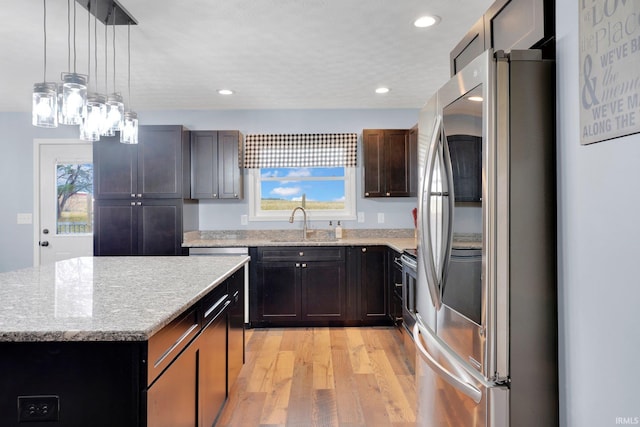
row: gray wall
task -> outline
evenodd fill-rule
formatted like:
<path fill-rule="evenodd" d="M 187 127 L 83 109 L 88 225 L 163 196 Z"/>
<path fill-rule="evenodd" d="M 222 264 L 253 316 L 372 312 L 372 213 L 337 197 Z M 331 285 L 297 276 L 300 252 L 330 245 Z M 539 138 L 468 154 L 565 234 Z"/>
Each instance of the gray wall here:
<path fill-rule="evenodd" d="M 579 89 L 578 0 L 556 0 L 557 70 L 557 117 L 559 192 L 559 307 L 561 411 L 561 426 L 578 427 L 603 427 L 624 424 L 617 417 L 632 417 L 633 424 L 640 424 L 640 411 L 640 334 L 638 330 L 640 306 L 640 228 L 638 213 L 640 209 L 640 134 L 584 146 L 580 146 L 579 123 Z"/>
<path fill-rule="evenodd" d="M 139 112 L 140 122 L 144 124 L 181 124 L 192 130 L 217 129 L 238 129 L 244 133 L 320 133 L 355 132 L 360 134 L 363 128 L 411 128 L 417 121 L 418 111 L 411 109 L 378 110 L 364 109 L 360 110 L 247 110 L 221 111 L 169 111 Z M 77 128 L 61 127 L 53 130 L 34 128 L 30 123 L 30 114 L 20 113 L 0 113 L 0 168 L 4 190 L 3 202 L 0 206 L 0 234 L 3 244 L 0 248 L 0 271 L 8 271 L 33 265 L 33 225 L 17 225 L 17 213 L 33 213 L 34 200 L 33 187 L 33 150 L 35 138 L 76 138 Z M 413 224 L 410 212 L 416 205 L 416 198 L 385 200 L 362 199 L 361 168 L 357 168 L 357 210 L 365 213 L 365 222 L 345 221 L 343 227 L 348 228 L 412 228 Z M 240 226 L 240 216 L 248 213 L 248 203 L 244 201 L 204 201 L 199 203 L 200 229 L 237 229 L 288 228 L 291 224 L 275 222 L 250 222 L 248 226 Z M 377 224 L 377 213 L 384 213 L 385 224 Z M 316 228 L 329 227 L 323 222 L 311 225 Z"/>

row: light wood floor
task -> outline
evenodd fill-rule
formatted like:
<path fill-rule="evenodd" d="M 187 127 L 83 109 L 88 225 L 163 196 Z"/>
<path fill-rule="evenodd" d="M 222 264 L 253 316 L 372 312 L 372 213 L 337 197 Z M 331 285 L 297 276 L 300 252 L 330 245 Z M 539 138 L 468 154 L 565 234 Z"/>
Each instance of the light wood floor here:
<path fill-rule="evenodd" d="M 247 330 L 246 362 L 234 386 L 217 425 L 221 426 L 264 427 L 271 426 L 302 427 L 316 426 L 329 427 L 415 427 L 416 397 L 414 377 L 404 353 L 400 334 L 392 328 L 273 328 Z"/>

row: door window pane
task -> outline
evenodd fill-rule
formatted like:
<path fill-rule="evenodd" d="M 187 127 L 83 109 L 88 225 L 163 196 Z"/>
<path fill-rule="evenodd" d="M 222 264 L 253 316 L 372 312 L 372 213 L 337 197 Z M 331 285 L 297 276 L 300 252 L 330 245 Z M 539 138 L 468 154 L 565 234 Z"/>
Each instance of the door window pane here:
<path fill-rule="evenodd" d="M 56 230 L 57 234 L 83 234 L 92 233 L 93 211 L 93 165 L 89 163 L 81 164 L 73 164 L 65 163 L 56 165 L 57 203 L 57 223 Z"/>

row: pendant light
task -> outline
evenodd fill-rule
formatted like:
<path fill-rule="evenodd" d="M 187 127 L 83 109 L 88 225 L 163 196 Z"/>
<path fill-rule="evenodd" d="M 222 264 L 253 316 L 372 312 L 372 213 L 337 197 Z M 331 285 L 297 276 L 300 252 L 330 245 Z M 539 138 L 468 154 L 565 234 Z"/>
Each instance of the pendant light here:
<path fill-rule="evenodd" d="M 73 72 L 62 73 L 62 110 L 63 124 L 72 125 L 80 125 L 86 116 L 87 86 L 87 76 L 76 73 L 76 3 L 74 0 L 74 43 L 73 41 L 74 57 Z"/>
<path fill-rule="evenodd" d="M 109 94 L 106 101 L 107 109 L 107 116 L 103 135 L 108 136 L 113 136 L 116 132 L 121 131 L 124 114 L 124 108 L 123 97 L 116 90 L 116 44 L 115 39 L 116 35 L 115 24 L 115 17 L 116 11 L 114 5 L 112 16 L 113 17 L 112 22 L 113 34 L 112 38 L 113 46 L 113 93 Z M 107 27 L 105 24 L 105 86 L 106 88 L 107 74 L 107 51 L 106 47 L 107 31 Z"/>
<path fill-rule="evenodd" d="M 95 60 L 94 87 L 95 91 L 88 93 L 86 107 L 87 107 L 86 116 L 81 124 L 80 133 L 80 139 L 87 141 L 99 141 L 106 119 L 106 97 L 98 92 L 97 82 L 98 80 L 97 40 L 97 20 L 96 13 L 94 13 L 94 54 Z M 90 71 L 91 65 L 91 13 L 89 13 L 88 26 L 88 68 Z M 95 3 L 89 2 L 89 12 L 90 12 L 92 3 L 95 7 Z"/>
<path fill-rule="evenodd" d="M 32 124 L 39 127 L 54 128 L 58 126 L 57 105 L 57 84 L 46 82 L 46 45 L 47 41 L 46 34 L 46 0 L 43 0 L 44 30 L 44 51 L 43 82 L 34 84 L 32 99 Z"/>
<path fill-rule="evenodd" d="M 138 144 L 138 121 L 137 114 L 131 110 L 131 65 L 130 22 L 127 25 L 128 29 L 128 98 L 129 106 L 128 110 L 124 113 L 122 127 L 120 133 L 120 142 L 127 144 Z"/>

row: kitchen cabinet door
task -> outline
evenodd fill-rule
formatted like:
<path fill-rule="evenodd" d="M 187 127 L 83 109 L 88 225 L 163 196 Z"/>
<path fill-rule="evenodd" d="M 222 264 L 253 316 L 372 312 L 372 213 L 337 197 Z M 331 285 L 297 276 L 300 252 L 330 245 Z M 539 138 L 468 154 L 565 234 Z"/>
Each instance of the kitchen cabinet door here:
<path fill-rule="evenodd" d="M 198 426 L 198 413 L 197 390 L 198 386 L 197 345 L 198 339 L 189 345 L 180 356 L 176 358 L 149 389 L 147 393 L 147 427 L 193 427 Z"/>
<path fill-rule="evenodd" d="M 242 170 L 239 166 L 239 152 L 242 135 L 237 131 L 191 131 L 191 138 L 191 197 L 195 199 L 243 199 L 243 175 Z"/>
<path fill-rule="evenodd" d="M 417 138 L 409 139 L 409 130 L 364 129 L 363 134 L 363 184 L 365 197 L 406 197 L 415 195 L 417 185 Z M 415 149 L 410 145 L 415 143 Z M 412 184 L 412 179 L 416 182 Z"/>
<path fill-rule="evenodd" d="M 182 247 L 182 199 L 150 199 L 137 201 L 105 199 L 107 200 L 96 200 L 94 204 L 94 256 L 154 255 L 182 255 L 186 252 Z"/>
<path fill-rule="evenodd" d="M 389 319 L 398 327 L 402 322 L 402 281 L 403 277 L 402 267 L 400 259 L 401 254 L 390 248 L 388 250 L 388 284 L 389 306 L 388 311 Z"/>
<path fill-rule="evenodd" d="M 346 319 L 346 279 L 345 266 L 343 262 L 320 261 L 321 262 L 309 262 L 301 264 L 301 288 L 303 321 L 341 321 Z"/>
<path fill-rule="evenodd" d="M 121 144 L 117 137 L 104 138 L 93 144 L 95 177 L 94 182 L 94 194 L 96 199 L 184 198 L 184 187 L 189 188 L 190 179 L 189 168 L 189 146 L 183 126 L 141 126 L 139 132 L 139 145 Z"/>
<path fill-rule="evenodd" d="M 227 280 L 229 296 L 232 300 L 229 308 L 228 353 L 227 394 L 237 379 L 244 362 L 245 338 L 245 304 L 244 306 L 245 294 L 244 269 L 235 273 Z"/>
<path fill-rule="evenodd" d="M 257 292 L 257 299 L 253 301 L 256 305 L 256 318 L 252 317 L 252 321 L 267 322 L 289 323 L 301 320 L 301 301 L 299 280 L 300 268 L 296 263 L 290 261 L 278 262 L 257 262 L 258 279 L 256 284 Z"/>
<path fill-rule="evenodd" d="M 359 280 L 360 290 L 360 320 L 366 323 L 381 321 L 388 324 L 387 310 L 388 304 L 387 267 L 387 248 L 383 246 L 370 246 L 357 248 L 360 253 L 359 260 L 359 270 L 360 276 Z"/>

